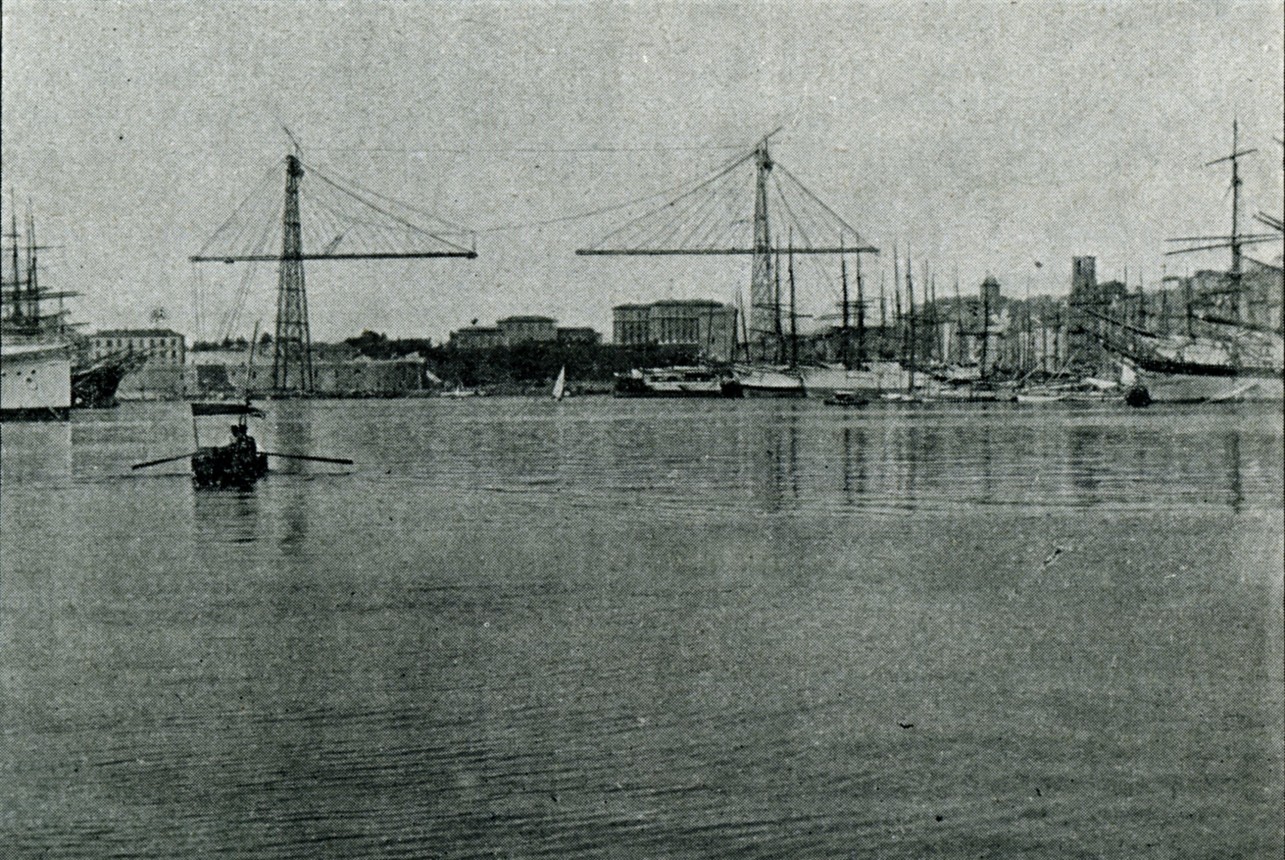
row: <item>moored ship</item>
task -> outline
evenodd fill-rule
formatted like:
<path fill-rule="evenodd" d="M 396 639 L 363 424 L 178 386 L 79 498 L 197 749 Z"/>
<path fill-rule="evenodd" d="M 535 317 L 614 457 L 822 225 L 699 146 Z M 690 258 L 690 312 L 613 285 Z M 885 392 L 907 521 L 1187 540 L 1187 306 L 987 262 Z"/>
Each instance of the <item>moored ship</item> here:
<path fill-rule="evenodd" d="M 59 343 L 6 343 L 0 346 L 0 420 L 64 420 L 68 419 L 71 404 L 70 381 L 70 360 L 66 346 Z"/>
<path fill-rule="evenodd" d="M 1090 311 L 1102 324 L 1098 336 L 1106 347 L 1124 357 L 1137 371 L 1137 388 L 1147 394 L 1140 402 L 1180 403 L 1249 400 L 1281 401 L 1285 395 L 1285 339 L 1282 332 L 1282 289 L 1285 284 L 1282 266 L 1252 260 L 1242 253 L 1243 245 L 1282 242 L 1281 219 L 1259 213 L 1259 219 L 1271 232 L 1247 235 L 1240 229 L 1240 158 L 1256 150 L 1239 150 L 1237 127 L 1233 122 L 1232 154 L 1207 162 L 1206 166 L 1230 162 L 1232 203 L 1230 235 L 1185 237 L 1169 241 L 1198 244 L 1167 252 L 1171 255 L 1226 248 L 1231 250 L 1231 266 L 1226 272 L 1201 272 L 1210 284 L 1194 302 L 1188 302 L 1185 332 L 1160 332 Z"/>
<path fill-rule="evenodd" d="M 742 387 L 740 381 L 729 374 L 715 368 L 696 366 L 676 366 L 665 368 L 636 369 L 626 374 L 617 374 L 613 394 L 617 397 L 635 398 L 656 397 L 683 398 L 719 398 L 738 397 L 742 395 Z"/>
<path fill-rule="evenodd" d="M 20 266 L 19 236 L 15 211 L 11 215 L 11 230 L 4 236 L 11 242 L 10 253 L 11 269 L 4 278 L 0 293 L 3 312 L 0 316 L 0 419 L 67 420 L 71 405 L 71 357 L 70 328 L 61 307 L 56 313 L 44 313 L 44 302 L 75 295 L 67 292 L 55 292 L 40 286 L 34 220 L 28 214 L 25 247 L 25 267 Z"/>

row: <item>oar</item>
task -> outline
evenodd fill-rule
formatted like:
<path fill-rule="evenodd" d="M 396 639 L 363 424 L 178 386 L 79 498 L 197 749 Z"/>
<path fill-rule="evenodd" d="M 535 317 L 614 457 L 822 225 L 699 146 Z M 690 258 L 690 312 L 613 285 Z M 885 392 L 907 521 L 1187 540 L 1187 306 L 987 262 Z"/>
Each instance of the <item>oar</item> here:
<path fill-rule="evenodd" d="M 151 466 L 172 462 L 193 456 L 196 452 L 184 454 L 136 464 L 132 465 L 131 469 L 138 469 Z"/>
<path fill-rule="evenodd" d="M 262 452 L 269 456 L 289 459 L 322 462 L 349 465 L 353 465 L 354 461 L 350 459 L 340 458 L 333 458 L 299 455 L 295 455 L 272 452 Z"/>

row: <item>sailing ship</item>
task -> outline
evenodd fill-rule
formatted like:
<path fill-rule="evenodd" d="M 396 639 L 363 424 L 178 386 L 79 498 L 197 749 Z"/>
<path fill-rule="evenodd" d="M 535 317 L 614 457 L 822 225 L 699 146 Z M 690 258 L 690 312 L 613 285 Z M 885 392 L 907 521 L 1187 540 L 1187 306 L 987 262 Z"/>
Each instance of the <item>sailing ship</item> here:
<path fill-rule="evenodd" d="M 20 265 L 19 236 L 15 206 L 11 213 L 11 230 L 4 235 L 10 244 L 11 269 L 0 282 L 0 305 L 4 306 L 0 319 L 0 420 L 67 420 L 72 403 L 71 374 L 73 346 L 65 309 L 46 314 L 45 302 L 72 296 L 71 292 L 50 290 L 40 284 L 34 218 L 28 213 L 25 242 L 25 265 Z"/>
<path fill-rule="evenodd" d="M 1089 309 L 1101 324 L 1097 335 L 1106 348 L 1120 355 L 1138 376 L 1134 389 L 1145 389 L 1147 397 L 1134 397 L 1139 404 L 1154 402 L 1218 402 L 1232 400 L 1282 400 L 1285 392 L 1285 344 L 1281 322 L 1282 268 L 1244 257 L 1244 245 L 1282 241 L 1281 220 L 1260 214 L 1259 220 L 1273 232 L 1246 235 L 1240 228 L 1240 159 L 1256 150 L 1239 150 L 1238 127 L 1233 123 L 1232 153 L 1204 165 L 1231 163 L 1232 220 L 1230 235 L 1185 237 L 1169 240 L 1190 245 L 1167 253 L 1171 255 L 1226 248 L 1231 249 L 1231 269 L 1222 273 L 1206 273 L 1212 283 L 1194 302 L 1189 302 L 1186 327 L 1180 332 L 1159 332 L 1142 323 L 1129 323 Z"/>

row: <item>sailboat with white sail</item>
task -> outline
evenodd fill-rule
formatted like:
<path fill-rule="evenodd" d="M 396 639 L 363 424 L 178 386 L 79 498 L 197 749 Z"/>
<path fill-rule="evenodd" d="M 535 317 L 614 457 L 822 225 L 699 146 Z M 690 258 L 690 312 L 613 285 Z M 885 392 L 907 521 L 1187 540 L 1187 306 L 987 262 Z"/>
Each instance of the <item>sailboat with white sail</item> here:
<path fill-rule="evenodd" d="M 552 398 L 556 401 L 562 400 L 566 394 L 566 368 L 564 364 L 561 369 L 554 383 L 552 391 Z"/>

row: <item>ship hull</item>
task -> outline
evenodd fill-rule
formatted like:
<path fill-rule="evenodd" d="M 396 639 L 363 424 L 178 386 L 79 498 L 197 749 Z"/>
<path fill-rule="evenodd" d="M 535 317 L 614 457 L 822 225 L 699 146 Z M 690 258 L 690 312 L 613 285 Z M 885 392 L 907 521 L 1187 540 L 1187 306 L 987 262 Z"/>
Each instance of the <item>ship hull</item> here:
<path fill-rule="evenodd" d="M 770 367 L 744 367 L 738 366 L 735 370 L 735 378 L 745 397 L 806 397 L 807 391 L 802 376 L 796 373 L 790 373 Z"/>
<path fill-rule="evenodd" d="M 870 362 L 862 367 L 849 369 L 828 367 L 802 367 L 800 371 L 803 387 L 809 395 L 825 398 L 841 391 L 871 396 L 877 396 L 885 392 L 906 391 L 910 381 L 908 371 L 897 362 Z"/>
<path fill-rule="evenodd" d="M 67 420 L 71 404 L 70 377 L 70 358 L 62 345 L 7 345 L 0 354 L 0 420 Z"/>
<path fill-rule="evenodd" d="M 191 457 L 194 486 L 203 489 L 248 489 L 268 472 L 268 455 L 233 445 L 201 449 Z"/>
<path fill-rule="evenodd" d="M 1261 374 L 1216 375 L 1185 373 L 1156 373 L 1138 372 L 1139 380 L 1146 389 L 1153 403 L 1195 403 L 1240 400 L 1282 402 L 1285 398 L 1285 378 L 1279 373 L 1265 372 Z"/>
<path fill-rule="evenodd" d="M 742 389 L 738 381 L 709 370 L 698 368 L 674 368 L 642 371 L 617 376 L 613 393 L 616 397 L 629 398 L 733 398 L 742 396 Z"/>
<path fill-rule="evenodd" d="M 108 366 L 94 368 L 73 374 L 72 385 L 72 397 L 73 405 L 78 408 L 102 409 L 115 407 L 119 404 L 116 395 L 118 388 L 126 373 L 122 368 Z"/>

